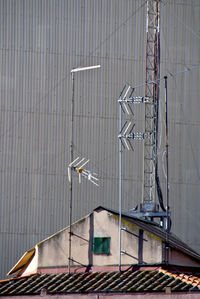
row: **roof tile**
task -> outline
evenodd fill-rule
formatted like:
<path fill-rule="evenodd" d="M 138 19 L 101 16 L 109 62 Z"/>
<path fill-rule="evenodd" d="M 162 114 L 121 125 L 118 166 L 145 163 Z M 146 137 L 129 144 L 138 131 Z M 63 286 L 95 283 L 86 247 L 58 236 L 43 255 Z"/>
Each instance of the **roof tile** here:
<path fill-rule="evenodd" d="M 105 292 L 109 293 L 152 292 L 164 292 L 167 286 L 171 287 L 172 292 L 200 291 L 200 283 L 199 274 L 195 275 L 192 275 L 184 273 L 175 273 L 162 269 L 149 270 L 135 269 L 134 268 L 123 272 L 116 271 L 110 272 L 99 272 L 77 273 L 65 274 L 67 273 L 53 274 L 38 274 L 31 276 L 15 278 L 4 281 L 0 281 L 0 295 L 29 295 L 40 294 L 43 289 L 49 294 L 53 295 L 56 294 L 79 293 L 99 293 Z"/>

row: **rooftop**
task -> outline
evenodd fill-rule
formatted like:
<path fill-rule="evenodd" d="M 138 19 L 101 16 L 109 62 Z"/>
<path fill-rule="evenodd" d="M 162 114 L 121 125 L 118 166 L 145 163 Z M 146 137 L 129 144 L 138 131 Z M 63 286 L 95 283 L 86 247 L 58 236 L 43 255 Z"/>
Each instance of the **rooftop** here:
<path fill-rule="evenodd" d="M 185 271 L 181 272 L 172 270 L 167 270 L 161 267 L 147 268 L 131 267 L 129 270 L 121 272 L 118 271 L 102 272 L 72 273 L 46 274 L 38 274 L 0 281 L 0 296 L 5 295 L 38 295 L 44 292 L 49 295 L 77 293 L 81 294 L 88 293 L 120 293 L 127 292 L 125 293 L 151 292 L 166 292 L 166 286 L 172 292 L 200 292 L 200 271 L 192 274 Z"/>

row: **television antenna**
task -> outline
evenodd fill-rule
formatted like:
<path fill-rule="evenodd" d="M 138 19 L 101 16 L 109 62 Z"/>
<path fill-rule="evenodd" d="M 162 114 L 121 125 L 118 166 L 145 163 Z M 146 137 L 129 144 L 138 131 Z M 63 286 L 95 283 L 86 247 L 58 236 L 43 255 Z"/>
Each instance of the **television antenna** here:
<path fill-rule="evenodd" d="M 74 165 L 76 158 L 74 161 L 74 112 L 75 92 L 75 75 L 81 72 L 89 71 L 98 69 L 102 66 L 98 65 L 91 65 L 89 66 L 79 67 L 71 69 L 72 92 L 71 105 L 71 133 L 70 154 L 70 159 L 72 162 L 68 165 L 72 165 L 68 167 L 68 180 L 70 177 L 69 184 L 70 193 L 69 200 L 69 242 L 68 271 L 70 274 L 71 263 L 72 259 L 71 254 L 71 249 L 72 223 L 72 205 L 73 191 L 72 170 L 74 170 Z M 96 179 L 91 173 L 91 172 L 87 170 L 83 170 L 82 173 L 83 177 L 85 175 L 88 179 L 89 180 L 93 182 L 93 184 L 97 184 Z M 80 167 L 76 169 L 80 172 L 81 171 L 81 167 Z M 81 172 L 79 176 L 79 182 L 81 178 Z M 86 164 L 80 164 L 82 167 L 86 165 L 87 163 Z M 84 162 L 80 162 L 80 160 L 79 159 L 79 163 Z M 86 162 L 85 159 L 84 163 Z M 78 163 L 78 158 L 77 161 Z"/>
<path fill-rule="evenodd" d="M 122 148 L 129 150 L 130 149 L 134 149 L 132 143 L 134 139 L 143 140 L 143 188 L 142 201 L 139 212 L 132 211 L 133 215 L 136 217 L 152 221 L 156 218 L 160 219 L 160 224 L 166 231 L 166 262 L 168 259 L 168 236 L 170 229 L 169 192 L 168 165 L 168 140 L 167 117 L 167 75 L 165 78 L 165 91 L 166 113 L 166 135 L 167 181 L 167 192 L 166 196 L 167 200 L 167 208 L 164 207 L 163 198 L 158 172 L 158 133 L 159 99 L 160 64 L 160 0 L 147 0 L 146 29 L 146 73 L 145 96 L 141 97 L 133 96 L 135 88 L 129 85 L 125 85 L 118 100 L 119 106 L 119 133 L 118 137 L 119 141 L 119 269 L 121 272 L 121 256 L 124 252 L 121 248 L 121 237 L 122 191 Z M 144 104 L 144 128 L 143 132 L 134 133 L 133 129 L 132 120 L 134 116 L 133 109 L 133 104 Z M 127 118 L 125 122 L 123 121 L 124 117 Z M 159 211 L 159 206 L 161 207 L 162 211 Z"/>
<path fill-rule="evenodd" d="M 68 179 L 70 183 L 71 181 L 71 170 L 76 171 L 74 172 L 78 173 L 79 179 L 79 183 L 81 183 L 81 178 L 82 176 L 89 180 L 92 183 L 97 186 L 99 186 L 98 183 L 99 179 L 95 176 L 97 176 L 97 174 L 83 168 L 90 160 L 89 159 L 77 157 L 77 158 L 68 165 Z"/>

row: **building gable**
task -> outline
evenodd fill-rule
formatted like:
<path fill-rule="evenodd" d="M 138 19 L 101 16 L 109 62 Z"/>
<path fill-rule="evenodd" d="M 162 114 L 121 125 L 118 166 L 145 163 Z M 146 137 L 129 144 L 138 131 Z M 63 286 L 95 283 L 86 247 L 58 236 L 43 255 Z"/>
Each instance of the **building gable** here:
<path fill-rule="evenodd" d="M 90 269 L 118 266 L 119 256 L 119 213 L 102 207 L 99 207 L 90 214 L 71 225 L 71 271 L 83 271 Z M 156 265 L 166 263 L 165 252 L 165 239 L 166 233 L 154 224 L 147 222 L 124 213 L 122 217 L 121 252 L 121 263 L 123 266 L 138 265 Z M 27 255 L 25 255 L 9 273 L 26 274 L 30 272 L 55 272 L 55 269 L 66 272 L 68 267 L 69 255 L 69 227 L 68 227 L 37 244 L 35 248 L 37 253 L 32 260 L 27 260 L 27 268 L 26 263 Z M 168 249 L 170 254 L 167 262 L 181 266 L 200 266 L 200 258 L 198 254 L 191 250 L 183 243 L 170 234 L 169 237 Z M 23 263 L 24 271 L 19 268 Z"/>

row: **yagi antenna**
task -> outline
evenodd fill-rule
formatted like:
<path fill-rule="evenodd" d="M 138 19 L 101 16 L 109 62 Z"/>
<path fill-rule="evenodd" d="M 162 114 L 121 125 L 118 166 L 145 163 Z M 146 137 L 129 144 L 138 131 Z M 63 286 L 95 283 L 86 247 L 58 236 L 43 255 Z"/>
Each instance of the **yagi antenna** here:
<path fill-rule="evenodd" d="M 97 174 L 83 168 L 89 161 L 89 159 L 83 158 L 78 157 L 68 165 L 68 179 L 70 183 L 71 181 L 71 170 L 72 170 L 78 173 L 79 177 L 79 183 L 81 183 L 81 176 L 82 176 L 88 179 L 92 183 L 97 186 L 99 186 L 97 182 L 100 180 L 96 177 L 94 177 L 98 175 Z"/>

